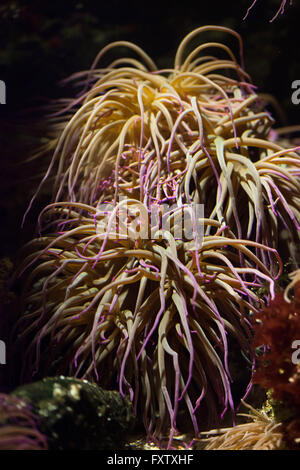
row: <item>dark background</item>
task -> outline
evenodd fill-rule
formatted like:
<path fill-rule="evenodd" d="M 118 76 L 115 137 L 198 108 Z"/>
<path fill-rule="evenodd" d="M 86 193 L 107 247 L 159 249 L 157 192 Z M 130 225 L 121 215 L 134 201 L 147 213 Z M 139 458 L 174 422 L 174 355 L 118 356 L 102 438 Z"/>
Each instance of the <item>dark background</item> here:
<path fill-rule="evenodd" d="M 97 52 L 109 42 L 122 39 L 134 42 L 143 48 L 156 62 L 159 67 L 172 66 L 176 50 L 183 37 L 195 28 L 207 24 L 230 26 L 243 36 L 245 65 L 259 91 L 272 94 L 279 101 L 282 111 L 282 116 L 273 110 L 278 126 L 300 123 L 300 107 L 291 103 L 291 83 L 300 78 L 300 0 L 294 0 L 292 7 L 287 3 L 284 14 L 279 16 L 273 23 L 269 22 L 279 8 L 281 0 L 258 0 L 244 22 L 243 18 L 252 0 L 215 1 L 211 0 L 192 2 L 115 0 L 49 1 L 14 1 L 0 0 L 0 79 L 5 81 L 7 89 L 7 104 L 0 106 L 0 156 L 1 160 L 0 207 L 1 234 L 0 239 L 0 256 L 13 256 L 17 250 L 33 233 L 33 227 L 39 206 L 34 208 L 24 229 L 20 229 L 21 219 L 46 163 L 42 161 L 29 165 L 24 164 L 25 159 L 39 146 L 44 129 L 45 134 L 47 123 L 40 115 L 38 131 L 30 110 L 43 103 L 45 99 L 71 95 L 68 90 L 58 85 L 58 81 L 74 72 L 89 68 Z M 41 197 L 40 207 L 47 201 Z M 226 37 L 226 44 L 231 45 L 230 38 Z"/>

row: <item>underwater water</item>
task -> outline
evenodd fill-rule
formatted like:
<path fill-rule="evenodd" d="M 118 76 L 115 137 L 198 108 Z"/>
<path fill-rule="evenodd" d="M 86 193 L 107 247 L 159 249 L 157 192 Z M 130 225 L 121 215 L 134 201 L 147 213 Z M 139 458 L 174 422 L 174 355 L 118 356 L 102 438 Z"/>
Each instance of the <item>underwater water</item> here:
<path fill-rule="evenodd" d="M 300 212 L 299 201 L 300 91 L 299 2 L 286 3 L 284 12 L 270 22 L 280 7 L 280 0 L 258 0 L 245 18 L 251 0 L 237 2 L 153 3 L 111 1 L 104 4 L 94 1 L 39 2 L 4 1 L 0 5 L 0 88 L 1 187 L 0 191 L 1 239 L 0 393 L 9 394 L 17 387 L 51 376 L 74 376 L 87 379 L 108 390 L 118 390 L 130 400 L 137 418 L 135 433 L 129 418 L 127 450 L 135 447 L 129 441 L 152 439 L 156 446 L 177 447 L 172 440 L 179 430 L 178 445 L 184 448 L 200 432 L 194 448 L 205 448 L 202 438 L 212 437 L 216 426 L 215 415 L 222 415 L 221 428 L 232 427 L 231 410 L 247 397 L 253 366 L 250 350 L 252 345 L 251 321 L 243 313 L 261 299 L 267 304 L 274 295 L 289 284 L 289 273 L 298 268 Z M 228 112 L 229 106 L 218 107 L 219 94 L 203 120 L 186 121 L 187 142 L 181 133 L 172 158 L 169 122 L 175 123 L 178 104 L 189 102 L 197 118 L 196 106 L 189 94 L 201 93 L 203 84 L 172 84 L 177 94 L 177 103 L 168 94 L 168 84 L 158 85 L 147 76 L 147 86 L 130 95 L 140 76 L 129 75 L 132 82 L 125 100 L 112 95 L 119 112 L 129 109 L 137 95 L 137 104 L 151 107 L 152 91 L 167 94 L 159 111 L 168 118 L 161 124 L 159 112 L 151 121 L 139 124 L 123 139 L 107 131 L 107 141 L 100 150 L 104 153 L 116 141 L 120 148 L 103 169 L 91 165 L 79 174 L 82 126 L 72 130 L 57 154 L 63 154 L 56 182 L 50 178 L 34 196 L 56 149 L 36 155 L 40 148 L 48 145 L 57 130 L 62 132 L 61 122 L 46 118 L 47 106 L 55 112 L 58 102 L 67 107 L 65 124 L 72 118 L 64 98 L 80 96 L 80 88 L 63 79 L 89 69 L 100 50 L 114 41 L 130 41 L 144 50 L 156 64 L 158 71 L 172 68 L 179 43 L 192 31 L 206 25 L 226 27 L 239 33 L 243 41 L 242 69 L 250 76 L 239 78 L 243 92 L 260 94 L 265 103 L 262 111 L 257 102 L 248 110 L 250 137 L 266 139 L 294 152 L 278 155 L 285 158 L 279 170 L 269 166 L 264 172 L 274 175 L 275 183 L 263 182 L 265 210 L 259 212 L 256 174 L 251 166 L 242 183 L 249 181 L 249 207 L 242 197 L 235 202 L 241 217 L 238 223 L 229 195 L 224 205 L 226 228 L 211 199 L 221 197 L 216 188 L 232 178 L 234 192 L 239 180 L 234 180 L 232 167 L 216 180 L 209 165 L 201 185 L 190 175 L 189 187 L 195 201 L 204 202 L 206 219 L 213 213 L 218 227 L 207 233 L 226 238 L 224 254 L 212 241 L 211 250 L 205 254 L 200 269 L 187 248 L 178 247 L 178 258 L 162 244 L 154 248 L 139 242 L 111 242 L 102 264 L 98 246 L 92 251 L 98 234 L 90 228 L 97 219 L 96 206 L 106 198 L 113 202 L 110 176 L 115 174 L 113 163 L 119 154 L 128 159 L 129 177 L 124 166 L 118 190 L 124 193 L 125 182 L 133 187 L 125 194 L 137 198 L 136 154 L 129 147 L 153 148 L 150 157 L 162 153 L 161 179 L 169 177 L 176 182 L 181 161 L 177 153 L 195 142 L 195 132 L 207 132 L 204 148 L 219 162 L 221 141 L 210 140 L 213 105 L 219 114 Z M 292 362 L 288 372 L 283 370 L 279 359 L 275 370 L 293 386 L 287 389 L 280 381 L 280 401 L 266 395 L 272 386 L 258 388 L 249 393 L 250 421 L 254 433 L 264 436 L 248 443 L 246 448 L 293 448 L 299 446 L 299 365 Z M 22 280 L 26 265 L 38 256 L 39 242 L 29 251 L 22 251 L 24 245 L 38 237 L 37 223 L 40 214 L 53 200 L 53 191 L 57 201 L 70 204 L 71 218 L 61 205 L 56 237 L 75 227 L 76 221 L 84 216 L 85 229 L 50 246 L 50 241 L 41 246 L 43 259 L 53 271 L 37 269 Z M 203 31 L 201 39 L 191 38 L 189 53 L 200 44 L 216 41 L 226 44 L 240 61 L 240 49 L 235 36 L 221 31 Z M 98 289 L 94 308 L 77 300 L 66 304 L 73 288 L 81 295 L 81 279 L 86 279 L 86 290 Z M 256 142 L 254 150 L 241 152 L 242 157 L 255 162 L 281 150 L 271 147 L 266 154 Z M 234 124 L 235 117 L 246 117 L 237 111 L 224 132 L 218 130 L 222 140 L 242 138 Z M 137 283 L 117 299 L 118 287 L 113 286 L 129 274 L 136 275 Z M 288 323 L 284 346 L 300 342 L 298 316 L 292 329 Z M 166 199 L 181 195 L 187 198 L 187 190 L 170 183 L 166 191 Z M 230 236 L 245 239 L 253 244 L 249 254 L 230 242 Z M 113 288 L 101 297 L 99 285 L 107 275 Z M 66 252 L 77 244 L 78 250 L 71 253 L 82 270 L 70 266 Z M 111 50 L 103 68 L 123 55 Z M 148 250 L 145 256 L 137 267 L 134 250 Z M 232 85 L 213 75 L 210 79 L 220 88 Z M 146 176 L 157 178 L 145 157 Z M 96 328 L 103 328 L 99 334 L 104 349 L 97 349 Z M 0 450 L 1 434 L 11 418 L 6 416 L 0 424 Z M 273 280 L 282 260 L 282 272 L 278 284 Z M 67 329 L 67 321 L 75 314 L 75 329 Z M 34 199 L 23 226 L 21 222 L 33 196 Z M 214 281 L 221 268 L 225 273 L 219 284 Z M 117 118 L 107 110 L 107 125 Z M 139 309 L 146 315 L 139 324 L 136 319 Z M 69 399 L 79 400 L 76 390 L 71 389 Z M 280 175 L 284 180 L 279 192 L 275 186 Z M 265 113 L 258 123 L 249 115 Z M 43 228 L 45 238 L 51 219 L 51 213 Z M 113 85 L 108 81 L 104 92 L 113 93 Z M 272 259 L 275 247 L 283 260 Z M 232 146 L 232 162 L 240 153 Z M 233 448 L 238 448 L 235 438 L 228 435 Z M 273 433 L 269 442 L 266 437 L 268 425 Z M 58 415 L 61 390 L 56 392 Z M 122 308 L 116 318 L 111 314 L 118 310 L 119 301 Z M 151 312 L 157 315 L 157 322 L 149 320 Z M 87 84 L 92 88 L 100 75 Z M 208 397 L 202 410 L 202 394 Z M 21 337 L 25 344 L 20 346 L 15 339 Z M 220 435 L 216 445 L 225 445 Z M 262 213 L 269 215 L 264 226 Z M 152 139 L 146 146 L 147 131 Z M 202 280 L 201 268 L 208 277 Z M 67 315 L 61 322 L 60 311 Z M 295 295 L 295 313 L 299 307 Z M 100 175 L 105 183 L 100 189 Z M 68 177 L 68 191 L 63 189 Z M 244 82 L 255 85 L 248 89 Z M 198 311 L 205 312 L 203 321 Z M 142 95 L 148 85 L 150 92 Z M 175 169 L 171 172 L 169 158 Z M 208 88 L 209 101 L 213 92 Z M 110 416 L 106 408 L 102 415 Z"/>

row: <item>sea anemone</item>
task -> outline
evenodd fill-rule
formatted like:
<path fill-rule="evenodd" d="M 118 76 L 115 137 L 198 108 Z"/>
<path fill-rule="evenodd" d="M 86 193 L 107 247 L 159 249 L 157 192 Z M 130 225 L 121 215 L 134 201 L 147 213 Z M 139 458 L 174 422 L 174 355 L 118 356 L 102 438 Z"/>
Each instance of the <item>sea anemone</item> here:
<path fill-rule="evenodd" d="M 136 409 L 140 410 L 149 436 L 161 437 L 171 427 L 170 440 L 177 429 L 177 417 L 184 408 L 188 411 L 196 433 L 198 432 L 197 409 L 205 410 L 215 420 L 228 409 L 234 410 L 228 355 L 234 342 L 251 359 L 251 330 L 247 316 L 250 310 L 255 312 L 262 302 L 252 290 L 267 282 L 273 292 L 274 282 L 269 270 L 250 250 L 254 247 L 265 250 L 278 259 L 277 251 L 246 240 L 239 240 L 224 231 L 215 220 L 202 219 L 203 226 L 215 228 L 211 235 L 204 235 L 200 246 L 192 250 L 184 240 L 175 240 L 172 234 L 174 227 L 167 231 L 157 229 L 154 238 L 144 239 L 132 235 L 130 231 L 121 237 L 109 227 L 103 230 L 103 214 L 91 206 L 68 202 L 52 204 L 43 211 L 40 222 L 48 213 L 47 235 L 31 241 L 19 255 L 24 260 L 18 271 L 27 271 L 23 288 L 21 309 L 24 313 L 17 323 L 18 343 L 23 343 L 23 374 L 66 374 L 95 379 L 104 388 L 119 388 L 121 393 L 129 395 Z M 48 224 L 60 226 L 51 234 Z M 239 265 L 241 256 L 244 260 L 243 267 Z"/>
<path fill-rule="evenodd" d="M 196 435 L 200 426 L 207 427 L 228 410 L 234 412 L 235 402 L 231 388 L 230 353 L 239 348 L 239 360 L 249 360 L 249 380 L 251 375 L 252 337 L 249 313 L 255 314 L 263 307 L 265 299 L 257 293 L 262 286 L 274 298 L 274 282 L 281 272 L 281 260 L 277 252 L 279 234 L 283 227 L 290 231 L 292 240 L 297 241 L 299 226 L 300 185 L 297 179 L 300 169 L 300 158 L 296 149 L 285 149 L 267 139 L 274 119 L 262 107 L 248 76 L 231 50 L 220 42 L 203 43 L 186 55 L 187 45 L 200 33 L 214 30 L 237 37 L 242 62 L 242 41 L 237 33 L 225 27 L 207 26 L 195 30 L 182 41 L 177 51 L 173 68 L 158 71 L 152 60 L 136 45 L 120 41 L 101 50 L 89 71 L 76 74 L 72 78 L 82 82 L 84 91 L 75 99 L 64 103 L 64 109 L 51 116 L 57 130 L 62 129 L 58 138 L 46 145 L 55 149 L 48 169 L 37 191 L 48 178 L 52 178 L 53 188 L 52 202 L 41 212 L 38 223 L 41 236 L 29 242 L 20 253 L 16 278 L 21 276 L 22 290 L 20 316 L 15 331 L 23 359 L 23 379 L 30 380 L 35 373 L 39 376 L 63 374 L 94 379 L 105 388 L 118 388 L 122 395 L 128 395 L 142 418 L 149 437 L 161 439 L 169 431 L 169 444 L 188 415 Z M 116 46 L 128 46 L 140 55 L 142 61 L 130 58 L 117 59 L 103 69 L 95 68 L 103 55 Z M 190 237 L 178 232 L 182 221 L 188 222 Z M 208 55 L 207 49 L 222 52 L 225 58 Z"/>
<path fill-rule="evenodd" d="M 29 405 L 23 400 L 19 398 L 4 394 L 0 394 L 0 450 L 47 450 L 47 440 L 40 432 L 37 427 L 38 419 L 31 410 Z"/>
<path fill-rule="evenodd" d="M 283 436 L 280 423 L 275 422 L 263 411 L 257 411 L 250 405 L 245 403 L 243 404 L 250 409 L 250 414 L 239 413 L 239 416 L 248 418 L 248 422 L 228 428 L 213 430 L 207 433 L 202 434 L 207 436 L 201 441 L 205 450 L 282 450 L 284 447 L 283 440 Z"/>
<path fill-rule="evenodd" d="M 276 420 L 282 422 L 281 430 L 285 446 L 290 449 L 299 450 L 300 442 L 300 365 L 297 352 L 293 350 L 296 344 L 299 348 L 300 340 L 300 284 L 299 279 L 300 269 L 290 274 L 291 280 L 284 292 L 277 293 L 275 297 L 270 304 L 254 315 L 254 345 L 259 351 L 253 376 L 252 382 L 258 384 L 268 391 L 270 403 L 273 407 Z M 293 288 L 293 298 L 289 297 Z"/>

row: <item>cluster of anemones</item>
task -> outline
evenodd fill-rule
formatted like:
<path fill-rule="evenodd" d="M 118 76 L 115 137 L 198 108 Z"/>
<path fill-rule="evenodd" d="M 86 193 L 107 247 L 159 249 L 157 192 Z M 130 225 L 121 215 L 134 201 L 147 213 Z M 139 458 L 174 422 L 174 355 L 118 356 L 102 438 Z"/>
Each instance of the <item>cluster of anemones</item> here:
<path fill-rule="evenodd" d="M 281 2 L 279 8 L 275 14 L 270 20 L 270 22 L 273 22 L 279 15 L 284 13 L 284 10 L 287 3 L 287 0 L 281 0 Z M 244 19 L 248 16 L 249 12 L 254 6 L 257 2 L 257 0 L 253 0 L 247 11 L 245 16 Z M 292 5 L 293 1 L 294 0 L 290 0 L 288 5 Z"/>
<path fill-rule="evenodd" d="M 181 43 L 176 54 L 174 68 L 160 71 L 146 54 L 131 43 L 117 42 L 101 51 L 90 70 L 73 76 L 83 84 L 83 92 L 74 101 L 64 102 L 64 109 L 53 116 L 60 136 L 47 147 L 55 149 L 49 168 L 41 184 L 53 174 L 53 202 L 44 209 L 39 219 L 40 236 L 25 246 L 17 273 L 23 277 L 22 314 L 16 327 L 18 342 L 24 346 L 24 374 L 68 373 L 97 380 L 100 385 L 118 389 L 130 397 L 137 412 L 141 413 L 149 436 L 160 437 L 170 430 L 170 444 L 182 416 L 189 415 L 196 435 L 201 421 L 207 423 L 207 416 L 214 418 L 236 408 L 232 396 L 229 358 L 231 345 L 236 344 L 251 359 L 251 327 L 248 320 L 249 311 L 256 312 L 264 303 L 257 290 L 263 286 L 274 296 L 274 281 L 281 271 L 281 261 L 276 250 L 281 229 L 289 229 L 292 241 L 296 239 L 299 226 L 300 183 L 297 179 L 300 169 L 300 158 L 295 149 L 285 149 L 267 139 L 273 120 L 262 107 L 248 76 L 230 49 L 220 42 L 202 43 L 183 58 L 189 42 L 202 32 L 213 30 L 229 33 L 238 39 L 241 55 L 242 47 L 240 36 L 228 28 L 206 26 L 193 31 Z M 142 59 L 117 59 L 105 68 L 96 69 L 98 61 L 114 46 L 130 46 Z M 190 240 L 177 235 L 183 211 L 190 215 Z M 195 206 L 204 207 L 201 216 L 195 214 Z M 153 209 L 158 211 L 154 224 L 152 219 Z M 224 56 L 219 58 L 212 54 L 214 50 Z"/>

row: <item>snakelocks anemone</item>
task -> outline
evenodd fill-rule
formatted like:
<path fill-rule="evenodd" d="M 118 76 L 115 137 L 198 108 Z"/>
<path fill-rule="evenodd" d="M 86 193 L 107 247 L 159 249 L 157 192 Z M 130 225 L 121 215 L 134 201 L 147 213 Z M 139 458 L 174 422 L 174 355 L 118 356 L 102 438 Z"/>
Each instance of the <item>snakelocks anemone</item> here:
<path fill-rule="evenodd" d="M 104 48 L 98 55 L 89 71 L 78 73 L 71 78 L 82 84 L 83 92 L 74 100 L 63 100 L 63 108 L 50 117 L 59 136 L 47 144 L 46 152 L 54 149 L 50 164 L 36 195 L 47 178 L 53 182 L 53 199 L 40 215 L 38 223 L 40 235 L 24 246 L 16 274 L 22 281 L 21 314 L 15 329 L 16 343 L 23 352 L 23 376 L 27 381 L 35 372 L 40 376 L 62 373 L 93 379 L 104 387 L 117 389 L 132 400 L 136 413 L 142 417 L 148 437 L 159 439 L 168 434 L 170 447 L 174 435 L 188 416 L 194 433 L 229 410 L 234 412 L 235 406 L 231 388 L 231 348 L 238 348 L 251 364 L 253 357 L 250 318 L 274 292 L 274 284 L 282 270 L 279 239 L 282 229 L 288 230 L 293 244 L 298 241 L 300 189 L 299 179 L 300 157 L 296 148 L 286 150 L 268 138 L 274 120 L 264 108 L 242 64 L 242 41 L 237 33 L 225 27 L 205 26 L 190 33 L 181 43 L 177 51 L 173 69 L 158 70 L 147 54 L 133 44 L 121 40 Z M 189 52 L 187 47 L 198 35 L 211 31 L 229 34 L 237 40 L 240 56 L 238 60 L 229 47 L 220 42 L 202 43 Z M 140 58 L 118 58 L 103 69 L 96 66 L 110 49 L 127 46 Z M 267 293 L 266 299 L 261 296 L 261 286 Z"/>

